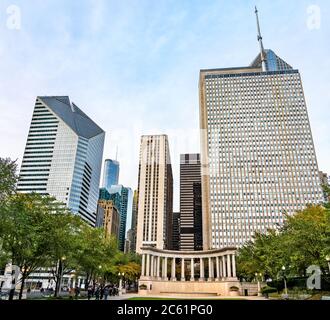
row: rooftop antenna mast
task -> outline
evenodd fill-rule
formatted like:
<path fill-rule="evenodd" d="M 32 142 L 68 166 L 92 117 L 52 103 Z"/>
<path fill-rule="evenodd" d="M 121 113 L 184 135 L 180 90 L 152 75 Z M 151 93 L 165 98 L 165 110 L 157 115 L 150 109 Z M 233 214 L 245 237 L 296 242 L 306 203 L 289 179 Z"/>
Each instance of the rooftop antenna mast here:
<path fill-rule="evenodd" d="M 116 162 L 118 159 L 118 144 L 116 147 Z"/>
<path fill-rule="evenodd" d="M 261 33 L 259 20 L 258 11 L 257 7 L 255 7 L 255 12 L 257 21 L 258 37 L 258 41 L 260 45 L 261 55 L 262 71 L 267 71 L 266 60 L 265 52 L 263 44 L 263 39 Z"/>

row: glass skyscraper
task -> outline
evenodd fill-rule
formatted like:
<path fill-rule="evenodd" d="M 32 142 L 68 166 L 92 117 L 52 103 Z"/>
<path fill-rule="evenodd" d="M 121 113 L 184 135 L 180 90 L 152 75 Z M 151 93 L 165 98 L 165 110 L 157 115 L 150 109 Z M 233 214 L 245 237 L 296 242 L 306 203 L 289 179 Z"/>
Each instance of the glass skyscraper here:
<path fill-rule="evenodd" d="M 198 217 L 198 209 L 200 218 L 202 214 L 200 205 L 196 207 L 197 201 L 202 196 L 196 191 L 201 190 L 201 173 L 200 154 L 182 154 L 180 157 L 180 226 L 180 242 L 179 246 L 181 251 L 192 251 L 196 249 L 196 245 L 197 239 L 202 239 L 201 228 L 201 222 L 199 227 L 196 228 L 200 219 L 199 218 L 195 219 L 196 214 Z M 199 248 L 203 247 L 200 244 Z"/>
<path fill-rule="evenodd" d="M 106 159 L 104 165 L 103 180 L 102 184 L 102 188 L 111 189 L 109 188 L 113 185 L 118 185 L 119 177 L 119 172 L 120 166 L 118 161 L 109 159 Z"/>
<path fill-rule="evenodd" d="M 58 201 L 65 203 L 74 213 L 78 214 L 91 225 L 95 226 L 100 176 L 104 144 L 105 132 L 94 122 L 66 96 L 53 96 L 51 97 L 37 97 L 34 109 L 20 172 L 17 190 L 21 192 L 36 192 L 44 195 L 48 194 L 56 197 Z"/>
<path fill-rule="evenodd" d="M 132 190 L 121 185 L 112 185 L 109 189 L 101 188 L 99 194 L 99 200 L 112 200 L 115 206 L 118 210 L 120 215 L 120 222 L 118 240 L 118 246 L 121 251 L 124 251 L 125 241 L 127 216 L 132 214 L 128 211 L 132 209 L 132 200 L 133 202 L 132 194 Z"/>
<path fill-rule="evenodd" d="M 292 214 L 297 210 L 302 209 L 309 203 L 316 204 L 322 201 L 322 191 L 320 185 L 319 172 L 303 89 L 299 71 L 294 69 L 271 50 L 264 50 L 249 67 L 201 70 L 200 75 L 200 123 L 202 134 L 202 194 L 204 249 L 243 245 L 246 241 L 250 240 L 255 231 L 266 232 L 268 228 L 275 228 L 283 223 L 285 213 Z"/>

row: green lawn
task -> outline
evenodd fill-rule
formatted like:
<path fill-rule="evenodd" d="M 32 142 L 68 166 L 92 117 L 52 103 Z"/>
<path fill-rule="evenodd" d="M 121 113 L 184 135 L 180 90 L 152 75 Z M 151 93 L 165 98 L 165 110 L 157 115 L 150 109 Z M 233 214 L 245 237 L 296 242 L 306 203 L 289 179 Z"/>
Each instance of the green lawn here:
<path fill-rule="evenodd" d="M 126 300 L 245 300 L 247 299 L 239 298 L 191 298 L 193 299 L 185 298 L 169 298 L 151 297 L 133 297 Z"/>

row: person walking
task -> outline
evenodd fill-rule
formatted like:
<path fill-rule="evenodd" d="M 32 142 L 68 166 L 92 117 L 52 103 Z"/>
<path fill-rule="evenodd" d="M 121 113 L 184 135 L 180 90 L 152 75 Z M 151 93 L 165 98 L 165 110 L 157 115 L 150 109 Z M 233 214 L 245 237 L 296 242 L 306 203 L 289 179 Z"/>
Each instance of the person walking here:
<path fill-rule="evenodd" d="M 93 295 L 93 291 L 92 287 L 88 287 L 88 292 L 87 290 L 88 296 L 88 300 L 90 300 L 91 299 Z"/>
<path fill-rule="evenodd" d="M 109 292 L 109 288 L 107 285 L 104 289 L 104 300 L 107 300 L 108 298 Z"/>
<path fill-rule="evenodd" d="M 101 288 L 97 287 L 95 293 L 95 299 L 98 300 L 100 299 L 100 289 Z"/>
<path fill-rule="evenodd" d="M 104 287 L 101 287 L 100 292 L 100 300 L 103 300 L 104 292 Z"/>
<path fill-rule="evenodd" d="M 80 292 L 80 288 L 77 286 L 75 289 L 75 299 L 78 299 Z"/>

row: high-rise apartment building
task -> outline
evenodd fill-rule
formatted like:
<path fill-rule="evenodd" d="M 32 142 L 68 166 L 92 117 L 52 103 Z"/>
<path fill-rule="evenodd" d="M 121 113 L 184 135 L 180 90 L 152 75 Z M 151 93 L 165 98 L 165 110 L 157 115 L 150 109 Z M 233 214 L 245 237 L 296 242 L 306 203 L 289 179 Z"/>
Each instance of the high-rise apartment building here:
<path fill-rule="evenodd" d="M 168 139 L 166 135 L 150 135 L 141 137 L 141 142 L 139 168 L 138 191 L 137 239 L 136 240 L 136 252 L 141 253 L 140 247 L 146 245 L 161 249 L 171 249 L 173 244 L 172 239 L 173 190 L 173 182 Z"/>
<path fill-rule="evenodd" d="M 104 163 L 103 175 L 102 188 L 111 189 L 109 188 L 113 185 L 118 185 L 120 165 L 118 161 L 109 159 L 106 159 Z"/>
<path fill-rule="evenodd" d="M 18 192 L 34 192 L 51 195 L 68 206 L 74 213 L 80 216 L 91 225 L 95 227 L 100 177 L 104 144 L 105 132 L 94 122 L 66 96 L 54 96 L 52 97 L 37 97 L 27 140 L 17 188 Z"/>
<path fill-rule="evenodd" d="M 203 237 L 196 234 L 197 230 L 201 231 L 201 228 L 195 229 L 195 215 L 198 214 L 198 209 L 201 216 L 201 207 L 196 207 L 198 204 L 196 200 L 199 196 L 197 190 L 199 184 L 200 187 L 201 181 L 201 171 L 200 154 L 182 154 L 180 157 L 180 251 L 190 251 L 195 249 L 195 239 Z M 201 191 L 199 186 L 199 191 Z"/>
<path fill-rule="evenodd" d="M 266 232 L 268 228 L 273 228 L 283 223 L 284 213 L 293 214 L 296 210 L 304 208 L 308 203 L 319 203 L 323 197 L 320 183 L 318 167 L 301 79 L 299 71 L 293 68 L 272 51 L 263 49 L 262 38 L 259 31 L 258 37 L 262 51 L 249 67 L 201 70 L 200 75 L 200 124 L 202 135 L 201 157 L 202 163 L 202 189 L 204 249 L 232 246 L 240 246 L 251 238 L 255 231 Z"/>

